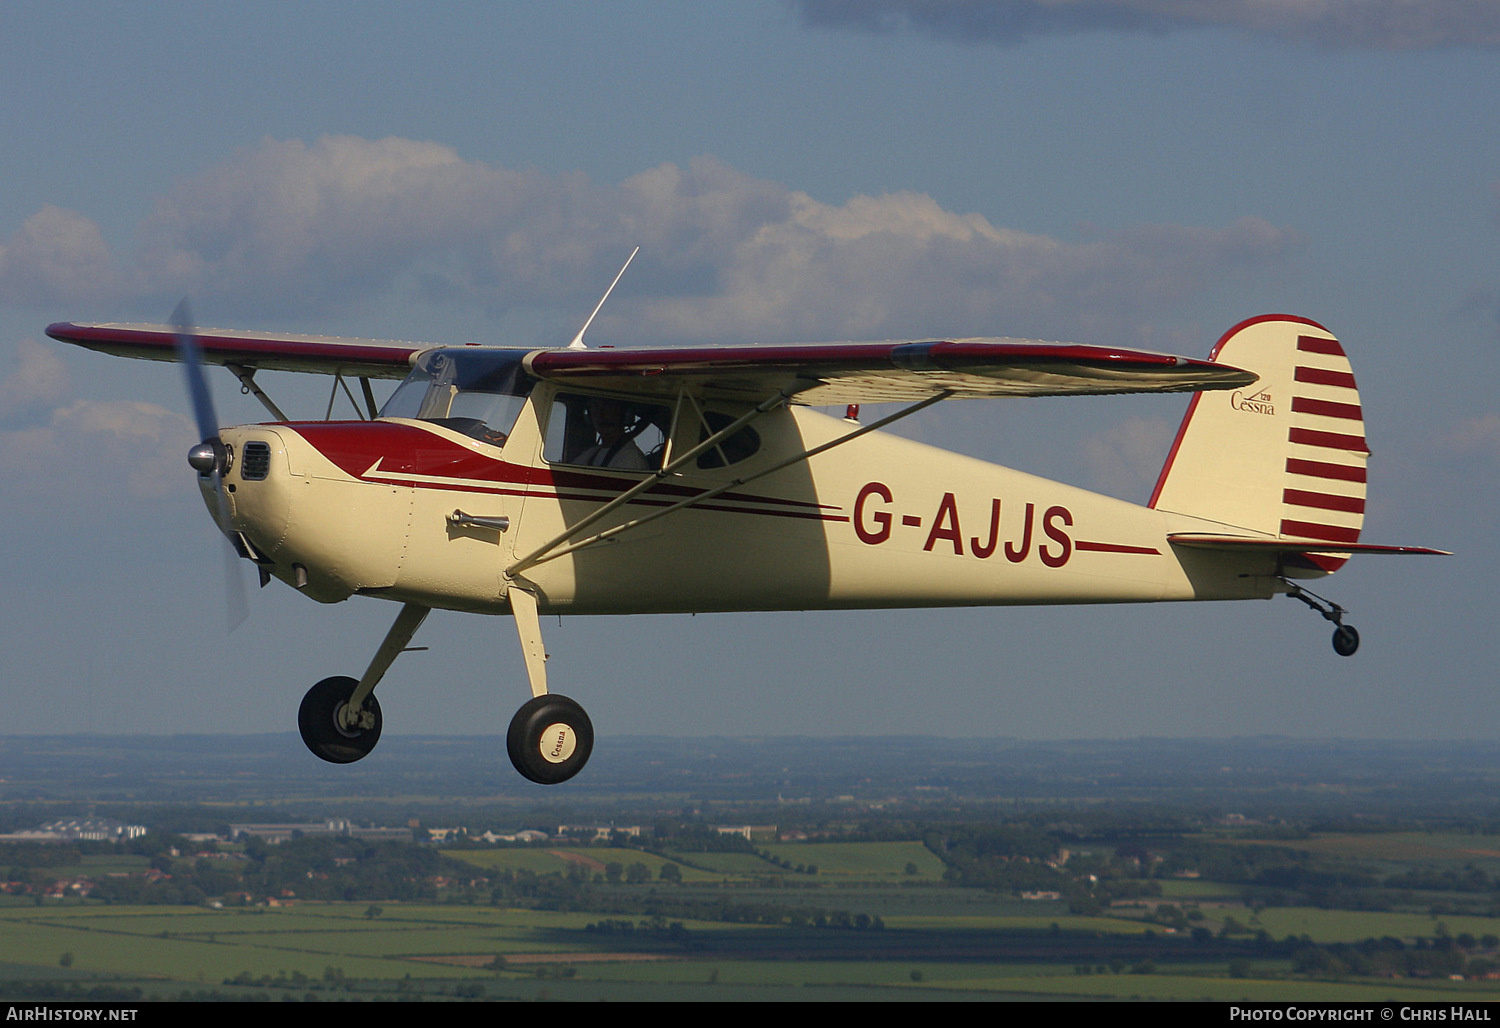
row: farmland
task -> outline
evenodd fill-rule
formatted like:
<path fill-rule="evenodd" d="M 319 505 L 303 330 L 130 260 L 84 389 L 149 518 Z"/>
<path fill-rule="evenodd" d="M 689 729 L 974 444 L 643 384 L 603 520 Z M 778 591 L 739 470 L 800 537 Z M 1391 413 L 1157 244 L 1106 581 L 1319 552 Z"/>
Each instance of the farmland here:
<path fill-rule="evenodd" d="M 731 797 L 705 785 L 697 796 L 638 790 L 569 796 L 566 810 L 490 796 L 424 798 L 399 774 L 388 791 L 247 805 L 203 796 L 155 805 L 141 786 L 126 800 L 84 796 L 92 813 L 130 815 L 149 831 L 125 842 L 0 843 L 0 998 L 15 1000 L 97 997 L 134 999 L 803 1000 L 1091 999 L 1463 1002 L 1500 998 L 1500 827 L 1471 794 L 1396 810 L 1386 789 L 1310 811 L 1305 797 L 1224 816 L 1222 799 L 1143 804 L 1138 797 L 1079 800 L 1075 795 L 996 804 L 977 787 L 882 792 L 878 801 L 834 793 L 788 805 L 767 804 L 752 781 Z M 0 782 L 1 811 L 13 829 L 58 810 L 58 782 L 38 801 L 23 772 Z M 251 834 L 229 839 L 228 822 L 253 814 L 306 825 L 275 842 Z M 529 826 L 512 841 L 482 842 L 459 822 Z M 1034 775 L 1030 790 L 1077 790 L 1078 773 Z M 212 794 L 217 786 L 181 775 L 170 788 Z M 244 779 L 216 766 L 214 780 L 241 790 Z M 366 824 L 318 818 L 353 809 Z"/>
<path fill-rule="evenodd" d="M 1500 999 L 1500 989 L 1481 983 L 1423 979 L 1384 981 L 1292 979 L 1285 959 L 1268 958 L 1232 973 L 1227 959 L 1196 959 L 1184 948 L 1149 939 L 1137 923 L 1104 919 L 1010 914 L 890 917 L 878 946 L 854 945 L 836 933 L 694 920 L 655 930 L 643 922 L 628 932 L 598 932 L 599 914 L 389 903 L 374 917 L 363 904 L 315 903 L 290 908 L 230 911 L 128 907 L 6 908 L 0 911 L 0 961 L 13 981 L 23 968 L 54 983 L 107 981 L 159 997 L 224 993 L 245 998 L 537 998 L 670 998 L 859 999 L 881 992 L 898 999 L 1084 997 L 1175 999 L 1355 1000 L 1396 999 L 1411 1001 Z M 1105 951 L 1128 955 L 1131 964 L 1113 970 L 1105 963 L 1079 974 L 1079 959 Z M 1262 911 L 1292 922 L 1298 911 Z M 1408 926 L 1392 922 L 1370 926 L 1383 932 Z"/>

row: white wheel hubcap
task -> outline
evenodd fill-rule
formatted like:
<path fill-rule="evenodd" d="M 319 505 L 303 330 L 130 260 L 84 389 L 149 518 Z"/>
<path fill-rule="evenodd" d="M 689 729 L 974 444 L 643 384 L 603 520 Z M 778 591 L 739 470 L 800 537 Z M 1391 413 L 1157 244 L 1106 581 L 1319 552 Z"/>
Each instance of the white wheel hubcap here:
<path fill-rule="evenodd" d="M 573 754 L 577 745 L 577 735 L 571 726 L 558 722 L 549 725 L 542 731 L 540 739 L 540 754 L 549 763 L 558 764 L 566 762 Z"/>

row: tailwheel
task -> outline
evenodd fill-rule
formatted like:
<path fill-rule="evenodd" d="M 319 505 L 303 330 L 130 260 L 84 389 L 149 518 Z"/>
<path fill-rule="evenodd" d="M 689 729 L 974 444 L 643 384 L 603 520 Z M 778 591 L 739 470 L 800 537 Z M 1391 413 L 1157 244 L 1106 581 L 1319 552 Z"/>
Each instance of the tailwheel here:
<path fill-rule="evenodd" d="M 1326 620 L 1335 624 L 1335 630 L 1332 637 L 1332 645 L 1337 654 L 1345 657 L 1353 655 L 1359 647 L 1359 634 L 1352 626 L 1343 624 L 1343 617 L 1348 611 L 1344 608 L 1282 577 L 1281 581 L 1287 586 L 1287 595 L 1298 600 L 1317 612 Z"/>
<path fill-rule="evenodd" d="M 382 727 L 382 717 L 378 702 L 372 694 L 367 697 L 361 709 L 352 719 L 346 712 L 348 702 L 358 684 L 356 679 L 345 676 L 325 678 L 313 686 L 303 698 L 298 715 L 298 726 L 303 741 L 314 755 L 325 761 L 340 764 L 352 763 L 366 756 L 378 742 Z"/>
<path fill-rule="evenodd" d="M 1335 651 L 1338 655 L 1347 657 L 1355 653 L 1359 645 L 1359 634 L 1352 626 L 1340 624 L 1333 633 L 1332 644 Z"/>
<path fill-rule="evenodd" d="M 507 736 L 508 755 L 519 773 L 531 781 L 541 784 L 558 784 L 575 776 L 583 767 L 591 754 L 594 738 L 591 721 L 578 703 L 564 696 L 544 693 L 525 703 L 513 718 Z"/>

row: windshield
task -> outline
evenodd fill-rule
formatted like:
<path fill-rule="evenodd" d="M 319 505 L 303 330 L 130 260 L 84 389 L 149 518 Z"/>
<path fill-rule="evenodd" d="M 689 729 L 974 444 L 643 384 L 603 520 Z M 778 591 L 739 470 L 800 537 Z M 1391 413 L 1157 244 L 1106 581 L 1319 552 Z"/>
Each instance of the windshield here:
<path fill-rule="evenodd" d="M 458 431 L 492 445 L 503 445 L 535 382 L 519 365 L 526 351 L 507 351 L 465 347 L 429 351 L 421 356 L 411 372 L 381 409 L 379 416 L 423 420 Z"/>

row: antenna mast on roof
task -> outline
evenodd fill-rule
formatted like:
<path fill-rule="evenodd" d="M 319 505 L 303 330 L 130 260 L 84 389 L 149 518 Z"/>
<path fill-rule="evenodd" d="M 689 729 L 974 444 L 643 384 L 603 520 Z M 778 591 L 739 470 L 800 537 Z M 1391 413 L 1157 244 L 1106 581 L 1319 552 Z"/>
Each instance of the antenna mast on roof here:
<path fill-rule="evenodd" d="M 569 348 L 574 349 L 586 348 L 583 339 L 585 333 L 623 275 L 634 257 L 639 251 L 640 247 L 636 246 L 581 329 L 569 344 Z"/>

